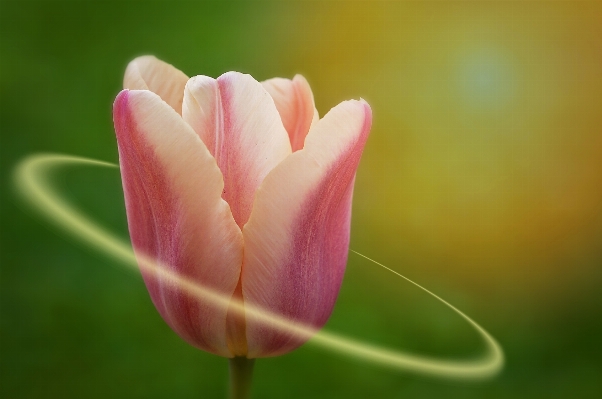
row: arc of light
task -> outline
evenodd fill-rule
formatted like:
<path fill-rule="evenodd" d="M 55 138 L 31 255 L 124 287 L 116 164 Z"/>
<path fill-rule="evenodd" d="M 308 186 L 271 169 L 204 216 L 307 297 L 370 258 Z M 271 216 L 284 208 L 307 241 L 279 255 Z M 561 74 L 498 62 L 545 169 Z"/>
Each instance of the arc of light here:
<path fill-rule="evenodd" d="M 231 297 L 204 286 L 177 274 L 144 254 L 134 253 L 130 245 L 100 227 L 81 213 L 74 209 L 57 194 L 48 183 L 49 174 L 57 168 L 72 165 L 86 165 L 117 168 L 117 165 L 92 159 L 56 154 L 34 154 L 23 159 L 16 167 L 14 173 L 14 181 L 17 191 L 28 204 L 71 235 L 133 269 L 141 268 L 188 294 L 213 304 L 218 307 L 230 308 L 237 312 L 251 314 L 272 328 L 278 329 L 306 339 L 311 337 L 310 343 L 331 351 L 358 358 L 378 365 L 409 372 L 431 376 L 451 379 L 474 380 L 485 379 L 495 376 L 503 368 L 504 356 L 501 347 L 491 335 L 477 323 L 458 309 L 428 290 L 391 269 L 355 251 L 350 251 L 386 269 L 411 283 L 436 298 L 463 318 L 476 330 L 486 344 L 486 351 L 481 358 L 474 360 L 443 360 L 410 354 L 367 343 L 330 332 L 318 331 L 312 327 L 295 322 L 260 308 L 233 302 Z"/>

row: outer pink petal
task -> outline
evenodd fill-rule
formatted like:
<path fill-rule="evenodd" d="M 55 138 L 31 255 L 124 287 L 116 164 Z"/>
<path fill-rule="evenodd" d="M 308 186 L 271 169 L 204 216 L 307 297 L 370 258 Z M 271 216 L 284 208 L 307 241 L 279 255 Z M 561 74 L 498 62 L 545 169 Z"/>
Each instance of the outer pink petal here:
<path fill-rule="evenodd" d="M 319 118 L 314 102 L 313 94 L 309 85 L 305 78 L 300 75 L 296 75 L 292 80 L 281 78 L 274 78 L 262 82 L 263 87 L 269 92 L 273 99 L 289 136 L 293 152 L 303 148 L 305 139 L 313 123 L 317 122 Z"/>
<path fill-rule="evenodd" d="M 123 85 L 124 89 L 143 90 L 149 90 L 157 94 L 175 110 L 181 115 L 184 88 L 188 78 L 184 73 L 171 65 L 160 60 L 153 56 L 142 56 L 135 59 L 129 63 L 125 73 Z"/>
<path fill-rule="evenodd" d="M 190 124 L 208 147 L 223 174 L 225 187 L 222 196 L 230 206 L 235 220 L 241 228 L 247 221 L 252 209 L 255 192 L 267 174 L 287 156 L 292 152 L 287 134 L 271 97 L 261 85 L 249 75 L 233 72 L 229 72 L 215 79 L 204 76 L 194 77 L 187 83 L 184 96 L 183 119 Z"/>
<path fill-rule="evenodd" d="M 371 126 L 371 111 L 367 103 L 360 101 L 348 101 L 337 106 L 318 122 L 307 137 L 304 149 L 292 154 L 272 171 L 258 190 L 252 214 L 243 231 L 245 246 L 242 279 L 244 303 L 262 308 L 295 321 L 319 328 L 326 322 L 333 308 L 342 280 L 347 259 L 350 228 L 351 201 L 355 174 Z M 246 328 L 249 357 L 262 357 L 283 354 L 301 345 L 303 341 L 289 333 L 275 330 L 258 319 L 248 315 Z"/>
<path fill-rule="evenodd" d="M 151 91 L 133 91 L 123 90 L 114 102 L 114 120 L 118 143 L 121 170 L 130 235 L 136 253 L 150 256 L 184 277 L 231 297 L 238 282 L 241 268 L 243 245 L 241 232 L 234 220 L 227 204 L 222 199 L 223 180 L 215 161 L 200 139 L 178 114 Z M 232 356 L 226 341 L 226 308 L 190 296 L 149 273 L 142 272 L 152 300 L 165 321 L 186 341 L 204 350 L 223 356 Z"/>

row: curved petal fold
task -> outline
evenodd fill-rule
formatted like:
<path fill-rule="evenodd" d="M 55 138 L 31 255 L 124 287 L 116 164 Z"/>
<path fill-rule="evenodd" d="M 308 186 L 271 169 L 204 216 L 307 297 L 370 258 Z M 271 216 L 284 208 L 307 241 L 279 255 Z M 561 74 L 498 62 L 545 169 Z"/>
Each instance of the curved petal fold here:
<path fill-rule="evenodd" d="M 229 204 L 237 224 L 242 228 L 247 221 L 250 215 L 256 190 L 270 171 L 291 153 L 290 142 L 272 98 L 259 82 L 248 75 L 235 72 L 228 72 L 216 79 L 204 76 L 197 76 L 189 79 L 184 92 L 183 118 L 196 132 L 206 145 L 215 158 L 224 178 L 224 188 L 222 196 Z"/>
<path fill-rule="evenodd" d="M 274 78 L 262 82 L 263 86 L 272 97 L 290 139 L 292 150 L 294 152 L 303 148 L 305 139 L 313 123 L 317 122 L 319 118 L 314 102 L 313 94 L 309 85 L 305 78 L 301 75 L 296 75 L 292 80 L 281 78 Z"/>
<path fill-rule="evenodd" d="M 137 256 L 144 255 L 150 257 L 179 275 L 224 295 L 228 298 L 232 296 L 239 280 L 243 250 L 242 234 L 235 222 L 228 205 L 221 197 L 224 184 L 221 172 L 204 144 L 181 116 L 156 94 L 146 90 L 123 90 L 114 102 L 114 121 L 119 150 L 119 156 L 130 236 Z M 199 348 L 223 356 L 231 357 L 226 340 L 226 319 L 228 309 L 213 302 L 191 296 L 171 283 L 142 269 L 143 276 L 153 302 L 164 320 L 186 341 Z"/>
<path fill-rule="evenodd" d="M 306 139 L 304 148 L 294 153 L 271 171 L 258 190 L 250 218 L 243 231 L 245 249 L 241 279 L 245 304 L 265 310 L 293 321 L 317 328 L 323 326 L 331 313 L 342 281 L 347 259 L 350 229 L 351 203 L 355 173 L 369 133 L 372 118 L 369 105 L 362 100 L 343 102 L 334 108 L 312 128 Z M 305 340 L 291 332 L 279 330 L 252 315 L 248 315 L 246 329 L 249 358 L 281 355 L 301 345 Z"/>
<path fill-rule="evenodd" d="M 142 56 L 135 59 L 129 63 L 126 69 L 123 85 L 124 89 L 141 90 L 150 90 L 158 95 L 178 113 L 181 114 L 182 105 L 184 90 L 188 77 L 182 72 L 173 66 L 152 56 Z"/>

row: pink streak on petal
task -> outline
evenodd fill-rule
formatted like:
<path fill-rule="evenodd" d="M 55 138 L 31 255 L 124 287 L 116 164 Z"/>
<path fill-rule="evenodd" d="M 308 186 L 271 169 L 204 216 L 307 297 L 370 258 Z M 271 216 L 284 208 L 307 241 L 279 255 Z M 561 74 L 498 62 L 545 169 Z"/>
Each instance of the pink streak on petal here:
<path fill-rule="evenodd" d="M 184 97 L 183 118 L 198 134 L 214 156 L 224 177 L 224 188 L 222 196 L 229 204 L 237 224 L 242 228 L 249 218 L 256 190 L 270 171 L 291 153 L 289 140 L 273 101 L 271 97 L 261 85 L 250 76 L 230 71 L 216 79 L 200 76 L 191 78 L 186 87 Z"/>
<path fill-rule="evenodd" d="M 318 113 L 315 107 L 313 94 L 309 85 L 305 78 L 300 75 L 296 75 L 292 80 L 280 78 L 274 78 L 262 82 L 263 87 L 269 92 L 273 99 L 289 136 L 293 152 L 303 148 L 305 139 L 313 123 L 317 122 L 318 118 Z"/>
<path fill-rule="evenodd" d="M 244 303 L 263 308 L 298 322 L 306 323 L 318 328 L 324 325 L 331 313 L 342 281 L 347 259 L 350 230 L 351 204 L 355 174 L 371 126 L 371 110 L 364 101 L 348 101 L 334 108 L 314 127 L 307 137 L 304 149 L 293 154 L 274 169 L 266 178 L 258 191 L 252 214 L 243 231 L 245 246 L 242 276 Z M 288 352 L 302 344 L 304 340 L 289 333 L 277 331 L 256 318 L 249 316 L 247 322 L 248 357 L 274 356 Z"/>
<path fill-rule="evenodd" d="M 114 105 L 114 121 L 118 142 L 121 170 L 130 235 L 136 253 L 150 256 L 176 273 L 229 296 L 233 293 L 239 279 L 242 257 L 242 235 L 235 223 L 227 205 L 221 198 L 223 183 L 220 171 L 204 145 L 179 115 L 156 95 L 148 91 L 124 91 L 118 95 Z M 227 309 L 189 296 L 151 274 L 143 272 L 143 276 L 153 302 L 164 319 L 181 337 L 191 344 L 204 350 L 224 356 L 232 356 L 227 346 L 225 329 Z"/>

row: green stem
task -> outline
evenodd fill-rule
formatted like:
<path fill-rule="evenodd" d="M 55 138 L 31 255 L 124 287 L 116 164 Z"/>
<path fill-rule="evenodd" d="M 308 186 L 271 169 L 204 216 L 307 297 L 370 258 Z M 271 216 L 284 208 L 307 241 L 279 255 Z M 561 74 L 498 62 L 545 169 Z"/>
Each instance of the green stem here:
<path fill-rule="evenodd" d="M 250 398 L 252 376 L 255 359 L 249 359 L 245 357 L 235 357 L 229 359 L 230 383 L 230 399 L 246 399 Z"/>

